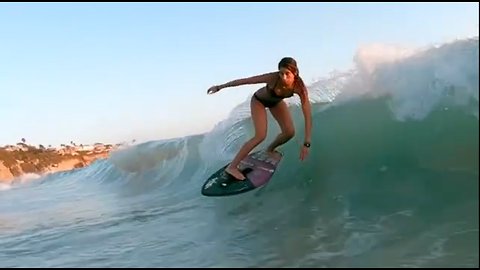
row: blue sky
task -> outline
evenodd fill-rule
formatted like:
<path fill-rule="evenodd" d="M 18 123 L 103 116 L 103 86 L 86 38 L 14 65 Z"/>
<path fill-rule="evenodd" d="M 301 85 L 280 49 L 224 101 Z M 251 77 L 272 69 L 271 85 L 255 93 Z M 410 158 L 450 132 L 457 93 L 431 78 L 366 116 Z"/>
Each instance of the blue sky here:
<path fill-rule="evenodd" d="M 245 101 L 261 84 L 226 89 L 214 95 L 206 95 L 206 90 L 212 85 L 243 77 L 276 70 L 277 63 L 283 56 L 292 56 L 297 59 L 301 74 L 307 83 L 332 71 L 350 68 L 357 47 L 371 43 L 381 43 L 420 47 L 464 37 L 478 35 L 478 3 L 450 4 L 442 3 L 388 3 L 383 4 L 369 3 L 217 3 L 0 3 L 0 121 L 2 125 L 0 145 L 18 143 L 23 136 L 31 144 L 89 143 L 155 140 L 206 132 L 216 123 L 224 119 L 235 106 Z"/>

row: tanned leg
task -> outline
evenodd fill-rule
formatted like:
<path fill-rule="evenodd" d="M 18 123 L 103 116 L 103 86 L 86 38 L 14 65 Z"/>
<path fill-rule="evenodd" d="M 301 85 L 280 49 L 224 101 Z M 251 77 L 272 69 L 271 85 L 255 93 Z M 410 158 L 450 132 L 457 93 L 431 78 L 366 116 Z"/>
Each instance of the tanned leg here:
<path fill-rule="evenodd" d="M 273 154 L 276 148 L 284 144 L 294 137 L 295 133 L 294 125 L 287 104 L 282 100 L 280 103 L 270 109 L 270 111 L 280 126 L 281 132 L 268 147 L 267 150 L 270 154 Z"/>
<path fill-rule="evenodd" d="M 265 107 L 257 100 L 253 96 L 250 103 L 251 109 L 251 115 L 255 130 L 255 134 L 253 138 L 249 139 L 241 148 L 237 154 L 229 165 L 225 170 L 228 173 L 238 180 L 245 180 L 245 176 L 242 174 L 238 168 L 238 166 L 243 159 L 258 145 L 266 138 L 267 130 L 267 119 Z"/>

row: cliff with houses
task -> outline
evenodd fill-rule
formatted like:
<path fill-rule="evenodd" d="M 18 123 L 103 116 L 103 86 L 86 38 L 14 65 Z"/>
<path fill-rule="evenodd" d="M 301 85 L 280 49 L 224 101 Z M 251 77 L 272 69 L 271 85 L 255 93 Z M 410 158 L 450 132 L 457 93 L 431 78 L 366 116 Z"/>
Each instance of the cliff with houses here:
<path fill-rule="evenodd" d="M 107 158 L 110 152 L 122 145 L 119 144 L 114 145 L 98 143 L 91 145 L 76 145 L 72 141 L 70 145 L 63 144 L 56 148 L 50 146 L 46 147 L 39 145 L 38 147 L 26 144 L 24 138 L 23 140 L 15 145 L 7 145 L 0 148 L 0 182 L 5 182 L 9 183 L 27 173 L 34 173 L 39 175 L 56 172 L 70 170 L 87 166 L 99 159 Z"/>

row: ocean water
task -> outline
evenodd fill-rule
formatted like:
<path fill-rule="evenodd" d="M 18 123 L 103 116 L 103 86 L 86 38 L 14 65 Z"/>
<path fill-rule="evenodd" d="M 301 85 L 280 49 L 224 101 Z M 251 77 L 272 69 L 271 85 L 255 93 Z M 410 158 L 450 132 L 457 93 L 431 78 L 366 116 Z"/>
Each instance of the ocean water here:
<path fill-rule="evenodd" d="M 306 161 L 299 161 L 299 152 L 303 137 L 303 116 L 297 99 L 288 100 L 297 131 L 296 137 L 279 149 L 286 155 L 272 180 L 263 188 L 236 196 L 215 198 L 201 196 L 200 189 L 206 178 L 233 157 L 239 148 L 253 133 L 247 101 L 237 106 L 228 117 L 205 134 L 142 143 L 113 153 L 110 159 L 98 161 L 88 167 L 0 186 L 0 267 L 475 267 L 479 266 L 478 152 L 479 136 L 479 44 L 476 38 L 457 41 L 415 51 L 373 47 L 358 50 L 355 69 L 320 78 L 309 86 L 313 107 L 313 134 L 310 155 Z M 269 134 L 263 148 L 277 134 L 279 128 L 269 115 Z"/>

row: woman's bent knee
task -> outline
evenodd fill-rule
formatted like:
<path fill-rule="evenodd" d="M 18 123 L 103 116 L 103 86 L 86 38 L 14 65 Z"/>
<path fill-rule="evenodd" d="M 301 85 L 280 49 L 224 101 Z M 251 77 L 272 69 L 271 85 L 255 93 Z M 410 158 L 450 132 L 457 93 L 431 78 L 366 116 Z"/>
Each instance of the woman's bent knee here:
<path fill-rule="evenodd" d="M 256 144 L 259 144 L 265 140 L 266 136 L 267 135 L 257 135 L 251 139 L 252 142 Z"/>
<path fill-rule="evenodd" d="M 295 130 L 293 129 L 289 130 L 285 130 L 287 131 L 283 132 L 283 136 L 285 136 L 285 138 L 289 140 L 293 138 L 295 135 Z"/>

